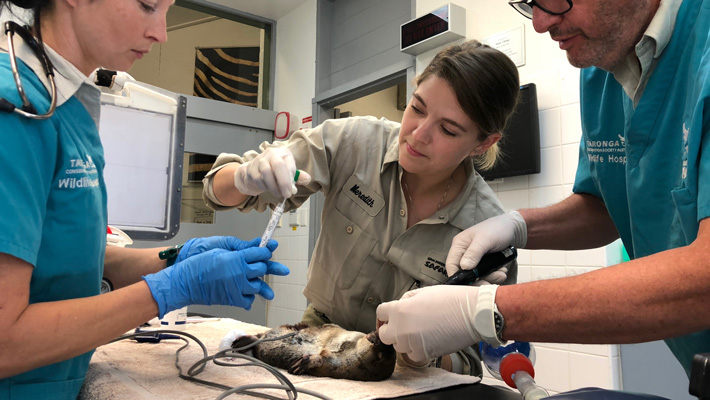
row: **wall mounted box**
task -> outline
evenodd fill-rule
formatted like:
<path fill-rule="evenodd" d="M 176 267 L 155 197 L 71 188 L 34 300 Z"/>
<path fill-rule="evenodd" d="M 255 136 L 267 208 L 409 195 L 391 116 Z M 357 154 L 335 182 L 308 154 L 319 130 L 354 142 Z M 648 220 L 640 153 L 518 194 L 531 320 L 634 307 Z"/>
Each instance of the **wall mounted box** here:
<path fill-rule="evenodd" d="M 400 51 L 415 56 L 436 48 L 451 42 L 465 37 L 466 27 L 466 9 L 452 3 L 447 4 L 431 12 L 410 21 L 400 26 Z"/>

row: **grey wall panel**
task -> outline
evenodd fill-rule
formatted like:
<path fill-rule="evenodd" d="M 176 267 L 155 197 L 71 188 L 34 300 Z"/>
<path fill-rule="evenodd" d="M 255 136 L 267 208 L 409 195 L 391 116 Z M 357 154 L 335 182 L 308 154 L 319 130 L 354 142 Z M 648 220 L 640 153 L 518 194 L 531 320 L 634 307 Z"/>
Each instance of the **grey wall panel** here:
<path fill-rule="evenodd" d="M 380 57 L 372 58 L 357 64 L 353 65 L 348 68 L 333 74 L 331 77 L 333 87 L 338 87 L 348 82 L 358 81 L 361 78 L 368 76 L 374 72 L 386 70 L 397 64 L 406 64 L 409 60 L 409 56 L 400 54 L 390 53 L 383 53 Z"/>
<path fill-rule="evenodd" d="M 225 124 L 213 121 L 188 118 L 186 125 L 187 131 L 209 133 L 205 135 L 187 135 L 185 143 L 186 144 L 185 151 L 206 154 L 218 155 L 223 152 L 236 153 L 242 153 L 251 149 L 257 149 L 261 142 L 273 140 L 273 131 L 264 130 L 242 126 L 232 125 Z"/>
<path fill-rule="evenodd" d="M 398 40 L 391 40 L 392 36 L 398 35 L 399 27 L 399 23 L 407 22 L 407 17 L 402 17 L 395 19 L 392 23 L 383 25 L 352 40 L 339 47 L 333 49 L 331 65 L 331 72 L 334 74 L 354 65 L 363 63 L 383 57 L 396 57 L 400 59 L 412 57 L 399 51 Z"/>
<path fill-rule="evenodd" d="M 332 86 L 330 81 L 331 71 L 331 59 L 330 55 L 332 47 L 332 35 L 334 23 L 332 18 L 335 2 L 324 0 L 318 0 L 316 13 L 317 17 L 316 54 L 316 61 L 315 70 L 316 74 L 315 91 L 316 94 L 329 90 Z"/>
<path fill-rule="evenodd" d="M 392 41 L 390 36 L 386 41 L 388 43 L 397 43 L 399 36 L 399 26 L 404 23 L 410 20 L 410 12 L 408 8 L 408 0 L 404 1 L 400 0 L 394 0 L 383 2 L 376 7 L 370 7 L 357 14 L 352 17 L 336 23 L 337 29 L 333 29 L 332 42 L 333 48 L 337 48 L 368 33 L 373 31 L 380 27 L 387 26 L 394 26 L 397 36 L 397 40 Z"/>
<path fill-rule="evenodd" d="M 188 118 L 202 119 L 211 121 L 220 122 L 227 124 L 259 128 L 273 131 L 275 118 L 277 112 L 270 110 L 262 109 L 193 96 L 185 96 L 187 100 L 187 106 L 186 113 Z"/>
<path fill-rule="evenodd" d="M 335 23 L 340 24 L 349 19 L 354 18 L 357 14 L 361 13 L 365 10 L 375 7 L 381 7 L 381 3 L 388 2 L 395 2 L 400 0 L 337 0 L 333 3 L 337 3 L 332 16 Z"/>
<path fill-rule="evenodd" d="M 399 26 L 410 20 L 412 13 L 412 0 L 338 0 L 333 2 L 321 0 L 318 4 L 317 72 L 316 95 L 320 94 L 350 81 L 355 81 L 379 69 L 406 59 L 411 60 L 412 56 L 399 52 Z"/>

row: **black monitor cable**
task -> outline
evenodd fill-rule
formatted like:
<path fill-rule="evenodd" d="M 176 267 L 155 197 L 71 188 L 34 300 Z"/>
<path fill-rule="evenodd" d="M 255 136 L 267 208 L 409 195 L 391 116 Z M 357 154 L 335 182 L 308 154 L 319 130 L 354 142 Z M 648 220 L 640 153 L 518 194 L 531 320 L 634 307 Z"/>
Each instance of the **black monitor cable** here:
<path fill-rule="evenodd" d="M 324 400 L 333 400 L 330 398 L 317 392 L 305 389 L 297 388 L 278 369 L 259 360 L 241 353 L 261 342 L 281 340 L 296 334 L 292 333 L 274 338 L 261 339 L 240 348 L 222 350 L 210 356 L 206 347 L 197 337 L 184 331 L 170 330 L 158 330 L 142 331 L 138 327 L 135 333 L 121 336 L 108 343 L 113 343 L 120 340 L 133 339 L 138 341 L 157 343 L 164 339 L 180 339 L 186 343 L 176 351 L 175 365 L 181 378 L 188 381 L 224 390 L 215 400 L 221 400 L 232 394 L 244 394 L 274 400 L 283 400 L 283 398 L 264 393 L 254 391 L 254 389 L 281 389 L 286 392 L 288 400 L 296 400 L 300 392 Z M 210 360 L 216 365 L 228 367 L 256 366 L 266 369 L 282 384 L 252 384 L 233 387 L 197 378 L 195 376 L 202 372 Z M 179 364 L 179 353 L 191 343 L 183 337 L 188 337 L 201 347 L 204 357 L 194 363 L 185 374 Z M 246 360 L 244 363 L 233 363 L 234 359 Z"/>

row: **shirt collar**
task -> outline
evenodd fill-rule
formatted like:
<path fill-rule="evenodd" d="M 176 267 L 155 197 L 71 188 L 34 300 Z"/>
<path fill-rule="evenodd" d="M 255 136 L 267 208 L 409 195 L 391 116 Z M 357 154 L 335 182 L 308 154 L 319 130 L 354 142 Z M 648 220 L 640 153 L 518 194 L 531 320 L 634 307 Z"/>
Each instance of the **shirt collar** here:
<path fill-rule="evenodd" d="M 395 145 L 390 145 L 384 157 L 383 164 L 380 172 L 383 173 L 387 167 L 388 169 L 389 164 L 394 163 L 399 161 L 399 147 L 398 143 Z M 397 139 L 399 136 L 399 131 L 401 128 L 401 126 L 397 128 Z"/>
<path fill-rule="evenodd" d="M 628 55 L 624 61 L 611 71 L 615 78 L 621 85 L 628 97 L 634 101 L 634 105 L 637 104 L 644 90 L 649 77 L 658 59 L 669 42 L 672 35 L 678 11 L 683 0 L 661 0 L 659 6 L 641 40 L 636 44 L 634 52 Z"/>
<path fill-rule="evenodd" d="M 654 58 L 659 58 L 665 48 L 670 41 L 676 20 L 677 14 L 683 0 L 662 0 L 655 15 L 644 34 L 644 38 L 647 37 L 655 41 L 655 45 Z"/>
<path fill-rule="evenodd" d="M 92 81 L 78 70 L 75 66 L 65 59 L 54 50 L 46 44 L 43 45 L 46 53 L 54 67 L 55 77 L 55 82 L 57 89 L 57 106 L 61 105 L 74 96 L 84 83 L 98 90 Z M 45 74 L 41 63 L 30 47 L 22 39 L 19 35 L 14 35 L 13 40 L 16 56 L 24 62 L 36 74 L 49 93 L 50 89 L 49 81 Z M 0 34 L 0 50 L 7 52 L 8 43 L 6 35 Z"/>

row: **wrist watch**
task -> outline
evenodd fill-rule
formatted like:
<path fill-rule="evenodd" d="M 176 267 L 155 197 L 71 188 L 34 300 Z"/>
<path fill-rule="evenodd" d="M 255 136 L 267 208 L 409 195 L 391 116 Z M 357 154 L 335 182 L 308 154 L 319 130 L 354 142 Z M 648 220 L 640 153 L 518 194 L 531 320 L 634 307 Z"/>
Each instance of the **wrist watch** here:
<path fill-rule="evenodd" d="M 499 311 L 496 304 L 494 302 L 493 313 L 495 332 L 497 339 L 501 342 L 506 342 L 502 337 L 502 333 L 505 323 L 504 317 Z"/>
<path fill-rule="evenodd" d="M 498 285 L 483 285 L 478 288 L 478 295 L 472 323 L 482 340 L 496 347 L 504 345 L 505 341 L 502 338 L 502 332 L 504 328 L 504 318 L 497 308 L 495 301 L 496 292 Z"/>

